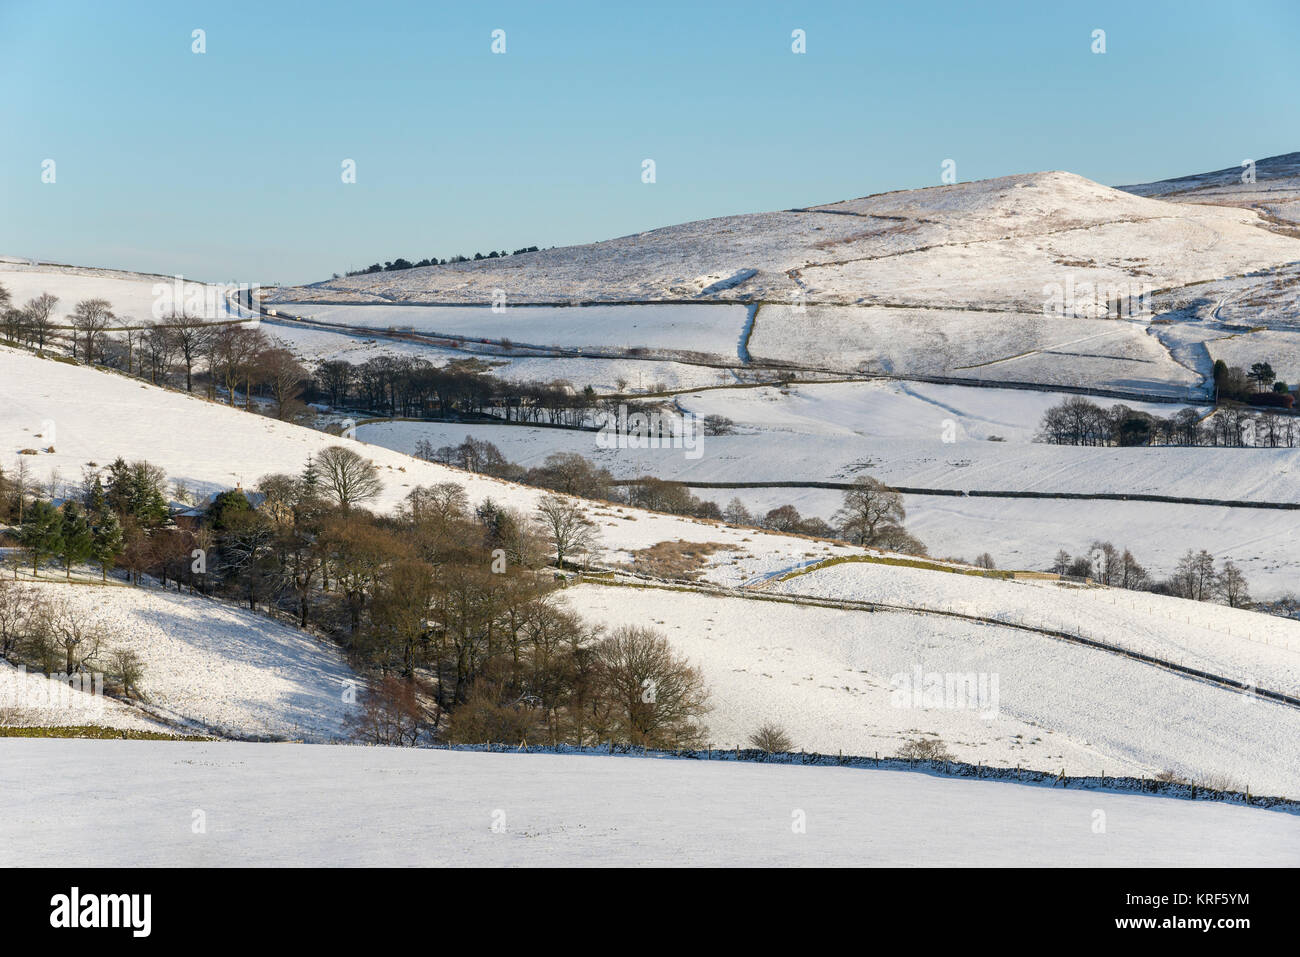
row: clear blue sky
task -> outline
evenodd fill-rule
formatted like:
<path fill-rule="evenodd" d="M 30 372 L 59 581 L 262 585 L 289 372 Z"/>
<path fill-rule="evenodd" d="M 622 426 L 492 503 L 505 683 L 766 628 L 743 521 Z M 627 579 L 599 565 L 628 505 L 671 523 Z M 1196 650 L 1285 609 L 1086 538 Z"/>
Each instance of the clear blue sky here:
<path fill-rule="evenodd" d="M 1197 172 L 1300 149 L 1300 4 L 1290 0 L 1244 2 L 844 2 L 347 3 L 0 0 L 0 253 L 222 280 L 305 282 L 375 261 L 593 241 L 692 219 L 789 207 L 938 183 L 942 160 L 952 157 L 960 180 L 1061 168 L 1113 185 Z M 357 161 L 357 184 L 340 182 L 343 159 Z M 492 55 L 490 33 L 505 29 L 507 54 Z M 794 28 L 806 30 L 807 54 L 790 52 Z M 645 157 L 657 162 L 657 183 L 640 182 Z M 206 30 L 207 53 L 190 52 L 195 28 Z M 57 182 L 40 182 L 44 159 L 55 159 Z M 1097 27 L 1106 31 L 1106 54 L 1089 50 Z"/>

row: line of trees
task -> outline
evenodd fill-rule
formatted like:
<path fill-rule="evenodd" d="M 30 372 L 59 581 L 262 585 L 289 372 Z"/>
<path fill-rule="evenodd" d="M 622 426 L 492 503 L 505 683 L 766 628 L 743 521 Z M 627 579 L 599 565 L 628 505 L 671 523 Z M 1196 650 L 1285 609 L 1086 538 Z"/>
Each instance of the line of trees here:
<path fill-rule="evenodd" d="M 243 323 L 215 323 L 184 313 L 173 313 L 160 320 L 141 323 L 115 315 L 108 300 L 93 298 L 78 301 L 61 324 L 55 316 L 59 298 L 45 292 L 18 308 L 12 303 L 10 293 L 0 285 L 0 334 L 6 342 L 41 352 L 58 347 L 79 361 L 107 366 L 155 384 L 203 392 L 210 399 L 222 398 L 234 407 L 241 399 L 245 408 L 252 409 L 254 399 L 265 400 L 278 418 L 295 421 L 307 411 L 302 399 L 311 380 L 310 373 L 290 351 L 258 329 Z"/>
<path fill-rule="evenodd" d="M 491 250 L 486 254 L 477 251 L 471 258 L 461 255 L 440 259 L 433 257 L 423 259 L 413 262 L 403 258 L 373 264 L 363 269 L 345 272 L 347 276 L 363 275 L 404 270 L 414 268 L 442 265 L 501 258 L 519 254 L 538 251 L 539 247 L 533 245 L 514 250 L 513 252 Z"/>
<path fill-rule="evenodd" d="M 580 391 L 570 383 L 558 380 L 548 383 L 507 381 L 484 371 L 481 364 L 473 360 L 456 361 L 440 366 L 421 358 L 385 355 L 356 364 L 341 360 L 325 360 L 314 368 L 311 397 L 328 403 L 333 408 L 359 407 L 394 417 L 446 417 L 491 415 L 513 422 L 582 426 L 590 422 L 595 411 L 608 405 L 607 400 L 599 400 L 590 384 Z"/>
<path fill-rule="evenodd" d="M 493 442 L 468 436 L 460 444 L 435 447 L 425 439 L 416 442 L 415 457 L 470 471 L 575 496 L 651 510 L 812 537 L 844 540 L 863 546 L 925 556 L 925 546 L 904 528 L 906 513 L 902 496 L 870 476 L 860 476 L 844 494 L 843 504 L 829 522 L 817 517 L 803 517 L 795 506 L 786 503 L 756 514 L 736 497 L 724 507 L 697 496 L 683 483 L 647 476 L 620 482 L 607 470 L 576 452 L 553 452 L 538 466 L 526 468 L 510 462 Z"/>
<path fill-rule="evenodd" d="M 1268 409 L 1258 413 L 1236 404 L 1223 405 L 1207 418 L 1194 408 L 1185 408 L 1168 417 L 1160 417 L 1119 404 L 1104 408 L 1082 396 L 1072 396 L 1046 411 L 1041 422 L 1035 441 L 1061 445 L 1096 446 L 1143 446 L 1282 447 L 1293 448 L 1300 439 L 1300 422 L 1295 417 Z"/>
<path fill-rule="evenodd" d="M 1252 606 L 1247 579 L 1239 567 L 1228 558 L 1216 565 L 1215 557 L 1206 550 L 1188 550 L 1180 559 L 1172 575 L 1165 579 L 1156 578 L 1136 559 L 1128 548 L 1119 549 L 1109 541 L 1094 541 L 1085 554 L 1074 556 L 1062 548 L 1056 555 L 1051 569 L 1054 573 L 1075 578 L 1088 578 L 1107 586 L 1168 595 L 1200 601 L 1215 601 L 1237 608 L 1248 608 Z"/>

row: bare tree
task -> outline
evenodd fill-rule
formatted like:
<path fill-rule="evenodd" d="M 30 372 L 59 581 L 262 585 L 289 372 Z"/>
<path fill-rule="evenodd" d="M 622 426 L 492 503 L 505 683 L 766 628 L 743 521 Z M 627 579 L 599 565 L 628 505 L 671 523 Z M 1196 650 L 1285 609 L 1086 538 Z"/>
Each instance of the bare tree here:
<path fill-rule="evenodd" d="M 1234 608 L 1249 607 L 1251 601 L 1245 576 L 1237 565 L 1230 560 L 1225 560 L 1215 582 L 1215 592 L 1223 602 Z"/>
<path fill-rule="evenodd" d="M 276 404 L 277 419 L 285 420 L 302 394 L 304 381 L 307 376 L 307 372 L 290 351 L 283 348 L 271 348 L 259 355 L 257 377 L 259 381 L 269 387 Z"/>
<path fill-rule="evenodd" d="M 901 495 L 870 476 L 861 476 L 855 480 L 854 487 L 845 492 L 843 505 L 834 516 L 834 520 L 853 541 L 860 545 L 869 545 L 874 543 L 885 525 L 901 525 L 906 515 Z"/>
<path fill-rule="evenodd" d="M 624 741 L 649 747 L 686 748 L 697 746 L 704 738 L 705 730 L 698 721 L 709 709 L 707 689 L 700 672 L 674 653 L 666 637 L 651 629 L 629 626 L 619 629 L 595 646 L 603 693 L 612 708 L 612 732 Z"/>
<path fill-rule="evenodd" d="M 83 671 L 98 652 L 103 639 L 99 622 L 90 618 L 71 602 L 59 601 L 51 605 L 47 620 L 50 635 L 63 656 L 65 672 L 70 675 Z"/>
<path fill-rule="evenodd" d="M 141 338 L 141 370 L 147 362 L 151 383 L 158 384 L 160 380 L 165 384 L 175 355 L 175 343 L 173 338 L 165 328 L 157 324 L 147 326 Z"/>
<path fill-rule="evenodd" d="M 753 748 L 770 753 L 786 753 L 793 750 L 793 742 L 787 733 L 773 722 L 766 722 L 748 737 L 749 743 Z"/>
<path fill-rule="evenodd" d="M 321 488 L 344 510 L 374 499 L 384 490 L 375 464 L 345 446 L 331 446 L 320 453 L 313 462 Z"/>
<path fill-rule="evenodd" d="M 70 317 L 73 327 L 73 353 L 75 358 L 77 335 L 84 339 L 86 360 L 92 364 L 95 360 L 97 349 L 102 350 L 101 343 L 107 329 L 114 318 L 109 301 L 102 299 L 93 298 L 79 301 Z"/>
<path fill-rule="evenodd" d="M 388 675 L 373 683 L 367 691 L 359 709 L 345 716 L 345 724 L 351 738 L 358 742 L 381 745 L 416 746 L 430 722 L 420 699 L 419 692 L 415 682 Z"/>
<path fill-rule="evenodd" d="M 159 325 L 169 339 L 185 368 L 186 392 L 193 392 L 193 368 L 211 331 L 207 324 L 200 319 L 185 313 L 177 313 L 173 312 L 162 319 Z"/>
<path fill-rule="evenodd" d="M 586 516 L 582 509 L 570 501 L 558 496 L 548 496 L 537 506 L 538 521 L 549 536 L 556 555 L 556 566 L 563 568 L 567 557 L 588 551 L 595 541 L 595 526 Z"/>
<path fill-rule="evenodd" d="M 26 331 L 31 342 L 41 351 L 53 337 L 54 331 L 53 313 L 59 298 L 46 292 L 28 301 L 24 308 Z"/>

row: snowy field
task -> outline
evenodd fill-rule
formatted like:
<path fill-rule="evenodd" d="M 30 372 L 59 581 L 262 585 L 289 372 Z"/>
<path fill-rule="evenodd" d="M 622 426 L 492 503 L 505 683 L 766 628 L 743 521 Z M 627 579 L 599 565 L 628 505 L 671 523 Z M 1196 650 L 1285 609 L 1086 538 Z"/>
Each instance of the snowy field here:
<path fill-rule="evenodd" d="M 1300 591 L 1300 558 L 1292 544 L 1300 534 L 1300 516 L 1297 512 L 1117 501 L 1033 500 L 904 495 L 908 529 L 926 545 L 931 555 L 969 559 L 988 551 L 1001 569 L 1048 570 L 1060 548 L 1077 557 L 1087 555 L 1093 541 L 1109 541 L 1122 549 L 1128 547 L 1154 577 L 1169 577 L 1186 551 L 1205 548 L 1219 559 L 1230 559 L 1241 567 L 1255 599 L 1269 599 Z M 844 500 L 841 492 L 831 490 L 772 487 L 752 489 L 691 489 L 692 493 L 724 507 L 735 497 L 758 516 L 780 505 L 791 504 L 805 517 L 820 517 L 829 522 Z"/>
<path fill-rule="evenodd" d="M 437 365 L 475 357 L 489 366 L 492 375 L 513 382 L 567 382 L 579 391 L 590 385 L 600 393 L 666 391 L 738 382 L 737 373 L 732 370 L 657 359 L 609 358 L 579 358 L 564 356 L 519 356 L 497 350 L 477 352 L 391 338 L 331 331 L 287 321 L 263 320 L 260 329 L 283 344 L 310 365 L 325 360 L 339 359 L 358 365 L 378 356 L 398 356 L 424 359 Z"/>
<path fill-rule="evenodd" d="M 913 772 L 593 756 L 520 755 L 273 744 L 0 740 L 0 862 L 6 865 L 173 866 L 1119 866 L 1297 866 L 1300 855 L 1294 816 L 1281 812 L 1206 802 L 989 781 L 947 779 Z M 194 832 L 201 811 L 204 832 Z"/>
<path fill-rule="evenodd" d="M 490 309 L 490 298 L 481 306 L 438 306 L 326 305 L 278 301 L 274 309 L 322 323 L 434 335 L 510 341 L 519 346 L 532 346 L 625 350 L 642 348 L 665 352 L 692 352 L 736 358 L 748 311 L 741 305 L 690 305 L 551 307 L 509 306 L 499 313 Z"/>
<path fill-rule="evenodd" d="M 954 432 L 957 442 L 944 442 L 945 419 L 916 422 L 912 438 L 855 434 L 827 419 L 818 430 L 797 431 L 780 422 L 787 410 L 774 408 L 775 431 L 758 428 L 734 435 L 702 437 L 699 458 L 687 458 L 680 449 L 601 448 L 595 431 L 515 425 L 375 420 L 357 426 L 361 440 L 412 454 L 422 439 L 436 446 L 459 443 L 468 435 L 497 444 L 508 460 L 525 465 L 539 465 L 549 453 L 564 451 L 582 453 L 621 479 L 649 475 L 686 482 L 849 482 L 864 473 L 896 486 L 932 489 L 1077 493 L 1157 494 L 1193 498 L 1270 502 L 1300 502 L 1300 449 L 1279 448 L 1093 447 L 982 441 Z M 687 399 L 680 404 L 689 409 L 709 410 L 710 402 Z M 884 431 L 907 431 L 905 423 L 886 423 Z M 974 430 L 991 428 L 978 422 Z"/>
<path fill-rule="evenodd" d="M 788 732 L 797 748 L 825 753 L 893 755 L 908 739 L 937 734 L 960 761 L 1064 770 L 1070 775 L 1178 773 L 1195 781 L 1235 781 L 1257 793 L 1300 796 L 1300 710 L 1185 677 L 1117 655 L 1030 632 L 933 615 L 848 610 L 587 584 L 565 590 L 566 603 L 585 616 L 612 626 L 649 623 L 667 633 L 675 648 L 701 669 L 712 692 L 714 711 L 704 719 L 715 747 L 746 746 L 747 737 L 765 721 L 774 721 Z M 1084 635 L 1140 651 L 1174 657 L 1205 670 L 1256 675 L 1256 687 L 1300 693 L 1300 623 L 1275 629 L 1287 646 L 1262 642 L 1271 620 L 1243 612 L 1235 613 L 1236 636 L 1211 609 L 1205 622 L 1186 627 L 1149 606 L 1110 605 L 1106 591 L 1044 594 L 1040 586 L 877 565 L 840 565 L 768 589 L 774 592 L 864 598 L 955 610 L 1082 630 Z M 984 696 L 923 708 L 893 694 L 901 675 L 910 680 L 918 668 L 923 675 L 987 675 Z M 1239 630 L 1254 626 L 1260 641 L 1245 638 Z"/>
<path fill-rule="evenodd" d="M 1046 318 L 1039 312 L 990 312 L 866 306 L 806 306 L 802 310 L 780 305 L 760 307 L 748 346 L 752 359 L 850 373 L 947 376 L 988 381 L 1012 381 L 1136 391 L 1181 397 L 1193 395 L 1201 377 L 1178 364 L 1140 322 L 1082 318 Z"/>

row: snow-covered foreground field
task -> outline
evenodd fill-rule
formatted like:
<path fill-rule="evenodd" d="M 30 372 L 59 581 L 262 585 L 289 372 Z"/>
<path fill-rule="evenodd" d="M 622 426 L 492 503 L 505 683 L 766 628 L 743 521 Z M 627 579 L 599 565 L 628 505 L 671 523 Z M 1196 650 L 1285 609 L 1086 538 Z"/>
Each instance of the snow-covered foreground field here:
<path fill-rule="evenodd" d="M 345 686 L 356 679 L 337 646 L 225 602 L 148 587 L 52 583 L 22 585 L 39 598 L 69 603 L 104 636 L 100 657 L 105 661 L 117 648 L 134 651 L 145 665 L 141 685 L 147 707 L 153 714 L 173 722 L 173 730 L 239 736 L 265 736 L 327 741 L 339 738 L 343 732 Z M 122 726 L 115 719 L 122 706 L 110 700 L 106 720 L 76 720 L 77 714 L 50 723 Z"/>
<path fill-rule="evenodd" d="M 0 740 L 0 861 L 6 865 L 151 866 L 617 866 L 1294 866 L 1300 863 L 1300 840 L 1291 814 L 1217 803 L 932 776 L 924 773 L 621 757 L 501 754 L 276 744 Z"/>
<path fill-rule="evenodd" d="M 933 615 L 859 611 L 601 585 L 586 585 L 565 590 L 566 601 L 583 615 L 613 626 L 650 623 L 667 633 L 676 648 L 703 670 L 716 708 L 705 720 L 715 747 L 745 746 L 748 735 L 769 719 L 786 729 L 798 748 L 826 753 L 893 755 L 908 739 L 937 734 L 960 761 L 1064 770 L 1070 775 L 1125 774 L 1153 776 L 1167 770 L 1199 782 L 1231 781 L 1257 792 L 1300 797 L 1300 744 L 1300 710 L 1185 677 L 1117 655 L 1026 631 Z M 1154 602 L 1138 608 L 1108 604 L 1106 590 L 1051 595 L 1028 583 L 1008 583 L 877 565 L 844 565 L 794 580 L 772 591 L 879 600 L 977 614 L 1082 631 L 1083 635 L 1289 693 L 1300 693 L 1300 626 L 1279 629 L 1288 645 L 1264 644 L 1271 621 L 1242 613 L 1197 625 L 1163 617 Z M 893 693 L 903 679 L 913 683 L 917 668 L 924 675 L 986 675 L 984 697 L 928 707 Z M 1256 641 L 1240 634 L 1259 618 Z M 843 579 L 879 584 L 846 588 Z"/>

